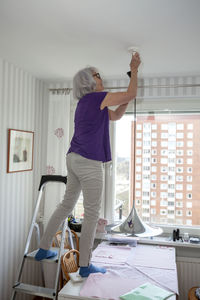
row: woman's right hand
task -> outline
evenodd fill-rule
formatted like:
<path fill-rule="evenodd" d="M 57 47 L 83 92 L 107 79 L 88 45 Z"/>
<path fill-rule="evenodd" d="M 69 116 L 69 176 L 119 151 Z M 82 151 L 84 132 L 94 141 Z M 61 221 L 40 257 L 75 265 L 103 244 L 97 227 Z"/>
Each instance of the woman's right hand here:
<path fill-rule="evenodd" d="M 130 64 L 130 68 L 132 72 L 137 71 L 139 66 L 141 62 L 139 53 L 137 51 L 136 53 L 132 55 L 132 58 Z"/>

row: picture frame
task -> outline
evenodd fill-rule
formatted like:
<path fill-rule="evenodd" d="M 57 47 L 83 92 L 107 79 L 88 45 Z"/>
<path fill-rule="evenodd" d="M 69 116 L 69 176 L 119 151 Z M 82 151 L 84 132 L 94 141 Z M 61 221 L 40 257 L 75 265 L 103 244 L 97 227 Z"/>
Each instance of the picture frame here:
<path fill-rule="evenodd" d="M 26 171 L 31 171 L 33 168 L 33 159 L 34 137 L 34 132 L 14 129 L 8 129 L 8 145 L 7 166 L 7 173 L 21 172 Z"/>

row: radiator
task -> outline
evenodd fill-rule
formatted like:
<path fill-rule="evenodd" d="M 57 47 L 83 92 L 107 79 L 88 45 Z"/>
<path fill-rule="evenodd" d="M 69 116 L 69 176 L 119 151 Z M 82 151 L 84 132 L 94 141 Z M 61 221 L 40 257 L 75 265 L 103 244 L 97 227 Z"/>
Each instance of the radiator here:
<path fill-rule="evenodd" d="M 200 258 L 176 257 L 177 267 L 178 274 L 179 294 L 179 300 L 188 300 L 188 292 L 190 288 L 196 286 L 200 287 Z"/>

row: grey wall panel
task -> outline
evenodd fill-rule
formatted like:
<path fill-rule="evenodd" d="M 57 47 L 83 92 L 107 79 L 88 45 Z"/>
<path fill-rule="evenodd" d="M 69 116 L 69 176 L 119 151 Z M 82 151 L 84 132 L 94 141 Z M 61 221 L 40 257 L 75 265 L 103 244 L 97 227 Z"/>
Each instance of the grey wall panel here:
<path fill-rule="evenodd" d="M 47 121 L 45 107 L 47 103 L 47 89 L 45 83 L 41 82 L 25 71 L 0 58 L 0 155 L 0 254 L 0 299 L 5 300 L 9 299 L 12 285 L 16 277 L 16 272 L 23 253 L 24 246 L 31 220 L 36 193 L 36 186 L 39 182 L 41 174 L 44 173 L 44 160 L 46 152 L 46 139 L 45 130 Z M 16 173 L 7 173 L 7 156 L 8 128 L 34 131 L 35 135 L 34 150 L 34 166 L 33 171 L 20 172 Z M 38 266 L 27 269 L 25 276 L 28 281 L 34 281 L 37 276 Z M 20 299 L 25 299 L 25 297 L 20 297 Z"/>

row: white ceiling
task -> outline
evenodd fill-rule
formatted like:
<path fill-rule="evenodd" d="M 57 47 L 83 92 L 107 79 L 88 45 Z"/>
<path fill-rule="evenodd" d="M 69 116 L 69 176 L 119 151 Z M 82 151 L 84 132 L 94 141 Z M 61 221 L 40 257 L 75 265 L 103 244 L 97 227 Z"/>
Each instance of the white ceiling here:
<path fill-rule="evenodd" d="M 178 75 L 193 75 L 200 74 L 200 0 L 0 0 L 0 56 L 42 79 L 61 81 L 72 78 L 75 72 L 88 65 L 97 66 L 106 78 L 113 77 L 126 76 L 129 66 L 130 55 L 127 51 L 129 46 L 139 46 L 142 62 L 140 76 Z"/>

